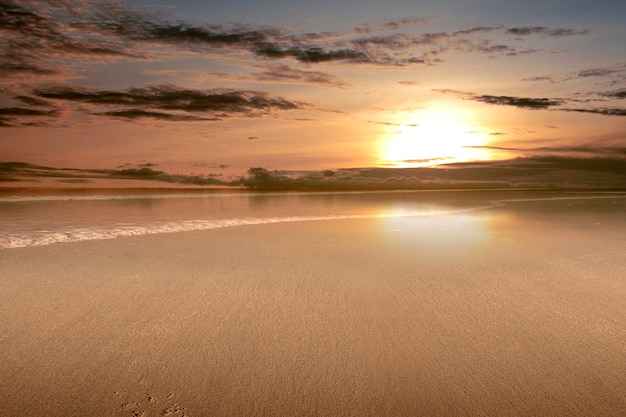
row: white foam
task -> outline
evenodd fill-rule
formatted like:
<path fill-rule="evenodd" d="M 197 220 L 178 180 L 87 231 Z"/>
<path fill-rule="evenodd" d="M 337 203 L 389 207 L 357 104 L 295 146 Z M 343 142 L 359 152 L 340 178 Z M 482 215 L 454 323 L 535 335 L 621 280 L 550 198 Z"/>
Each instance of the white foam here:
<path fill-rule="evenodd" d="M 479 206 L 465 209 L 408 211 L 400 213 L 358 214 L 314 216 L 297 216 L 254 218 L 204 219 L 157 223 L 148 225 L 122 226 L 108 228 L 94 227 L 71 228 L 66 230 L 53 232 L 43 231 L 26 235 L 14 235 L 10 234 L 0 235 L 0 247 L 5 249 L 47 245 L 59 243 L 77 242 L 89 240 L 99 240 L 142 235 L 206 230 L 229 227 L 292 222 L 351 219 L 362 219 L 435 215 L 442 215 L 479 210 L 494 207 L 492 206 Z"/>

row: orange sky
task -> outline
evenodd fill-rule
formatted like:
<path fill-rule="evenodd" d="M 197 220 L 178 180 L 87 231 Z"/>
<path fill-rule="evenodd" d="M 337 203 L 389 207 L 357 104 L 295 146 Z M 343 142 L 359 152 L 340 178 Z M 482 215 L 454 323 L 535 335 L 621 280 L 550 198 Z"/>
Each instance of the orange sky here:
<path fill-rule="evenodd" d="M 249 166 L 297 170 L 351 167 L 403 167 L 545 155 L 582 158 L 624 158 L 626 154 L 626 50 L 625 5 L 619 1 L 571 2 L 565 10 L 562 2 L 544 1 L 522 7 L 514 2 L 496 9 L 490 0 L 467 2 L 440 1 L 435 5 L 391 0 L 382 7 L 374 2 L 297 4 L 277 0 L 263 4 L 247 1 L 220 6 L 191 1 L 165 1 L 148 6 L 138 2 L 77 4 L 68 0 L 53 3 L 32 0 L 0 2 L 2 53 L 0 57 L 0 160 L 84 168 L 111 168 L 149 163 L 172 172 L 244 172 Z"/>

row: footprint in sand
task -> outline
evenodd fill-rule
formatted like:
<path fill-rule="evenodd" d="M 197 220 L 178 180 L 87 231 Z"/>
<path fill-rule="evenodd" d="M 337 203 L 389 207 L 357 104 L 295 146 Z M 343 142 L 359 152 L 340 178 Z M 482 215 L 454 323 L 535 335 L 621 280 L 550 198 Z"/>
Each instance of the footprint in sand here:
<path fill-rule="evenodd" d="M 137 402 L 130 402 L 132 403 L 127 403 L 122 405 L 122 410 L 131 412 L 132 417 L 144 417 L 146 416 L 146 412 L 144 410 L 140 409 L 140 404 Z"/>
<path fill-rule="evenodd" d="M 184 408 L 177 404 L 173 403 L 174 395 L 170 393 L 167 397 L 166 406 L 159 414 L 159 409 L 155 407 L 158 401 L 157 395 L 148 394 L 146 407 L 142 407 L 141 402 L 129 402 L 122 405 L 121 410 L 129 413 L 133 417 L 144 417 L 157 416 L 159 415 L 163 417 L 189 417 L 189 415 Z"/>
<path fill-rule="evenodd" d="M 167 417 L 171 416 L 180 417 L 188 417 L 187 413 L 184 411 L 185 409 L 176 404 L 174 404 L 170 406 L 163 410 L 162 415 L 162 416 Z"/>

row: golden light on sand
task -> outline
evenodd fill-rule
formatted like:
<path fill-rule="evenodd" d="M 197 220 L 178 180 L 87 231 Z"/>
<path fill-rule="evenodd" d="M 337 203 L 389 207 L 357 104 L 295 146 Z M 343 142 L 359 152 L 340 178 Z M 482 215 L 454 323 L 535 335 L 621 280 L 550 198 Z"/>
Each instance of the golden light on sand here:
<path fill-rule="evenodd" d="M 429 166 L 446 163 L 459 162 L 465 162 L 478 159 L 489 159 L 489 154 L 485 149 L 475 148 L 486 144 L 488 140 L 487 136 L 469 123 L 465 122 L 462 116 L 450 111 L 428 111 L 412 117 L 397 130 L 391 133 L 382 146 L 381 159 L 385 165 L 396 167 L 412 167 Z"/>

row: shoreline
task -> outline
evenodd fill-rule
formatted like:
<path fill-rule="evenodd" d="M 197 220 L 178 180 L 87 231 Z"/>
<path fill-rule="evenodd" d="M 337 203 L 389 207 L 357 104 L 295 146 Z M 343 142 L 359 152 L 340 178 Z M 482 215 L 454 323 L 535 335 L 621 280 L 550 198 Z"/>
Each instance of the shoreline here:
<path fill-rule="evenodd" d="M 142 193 L 167 192 L 197 193 L 206 192 L 220 192 L 247 193 L 251 192 L 260 193 L 321 193 L 342 193 L 359 192 L 384 193 L 405 192 L 444 193 L 465 192 L 472 193 L 511 192 L 566 193 L 572 192 L 581 193 L 626 193 L 626 188 L 612 188 L 608 187 L 592 188 L 581 187 L 545 188 L 538 187 L 502 188 L 367 188 L 354 187 L 336 188 L 261 188 L 238 186 L 192 186 L 183 184 L 179 187 L 159 186 L 144 187 L 140 186 L 110 187 L 47 187 L 25 186 L 14 187 L 6 186 L 0 186 L 0 195 L 21 194 L 30 194 L 55 195 L 59 193 L 76 194 L 96 193 L 103 194 L 109 194 L 133 192 Z"/>
<path fill-rule="evenodd" d="M 178 198 L 214 196 L 218 198 L 228 196 L 244 197 L 243 204 L 251 204 L 244 198 L 272 197 L 279 199 L 290 196 L 313 197 L 317 195 L 399 195 L 412 194 L 421 197 L 414 211 L 406 204 L 397 210 L 392 206 L 385 211 L 375 210 L 368 212 L 350 211 L 341 213 L 323 212 L 271 212 L 258 215 L 252 211 L 241 212 L 237 215 L 216 216 L 209 213 L 191 213 L 179 219 L 163 219 L 155 218 L 149 221 L 133 223 L 125 223 L 95 224 L 72 227 L 69 223 L 65 228 L 37 230 L 0 234 L 0 250 L 95 240 L 107 240 L 134 236 L 178 233 L 253 225 L 351 219 L 415 218 L 459 215 L 513 205 L 534 203 L 553 204 L 564 201 L 603 201 L 611 199 L 626 199 L 626 193 L 604 192 L 552 192 L 548 194 L 534 191 L 485 193 L 465 190 L 461 193 L 466 199 L 449 199 L 457 193 L 445 192 L 400 191 L 311 193 L 307 192 L 245 192 L 241 190 L 234 193 L 206 192 L 181 193 L 177 190 L 170 189 L 165 191 L 142 190 L 126 190 L 122 192 L 107 190 L 92 190 L 67 194 L 43 193 L 31 193 L 0 196 L 0 204 L 9 209 L 15 204 L 26 203 L 39 208 L 42 203 L 66 204 L 65 200 L 76 200 L 82 202 L 94 201 L 93 209 L 111 201 L 130 201 L 155 198 L 160 201 L 172 200 L 170 204 L 176 205 L 183 201 Z M 426 210 L 419 208 L 422 203 L 432 204 Z M 16 217 L 16 221 L 27 221 Z"/>

